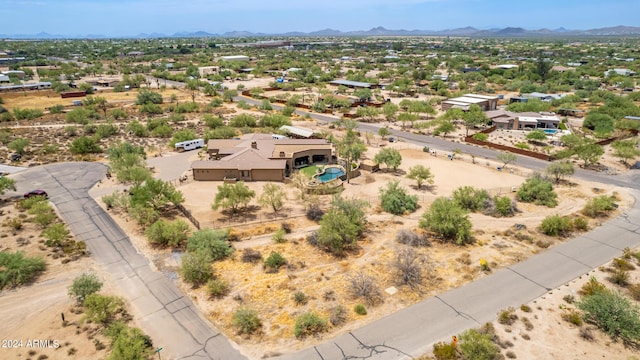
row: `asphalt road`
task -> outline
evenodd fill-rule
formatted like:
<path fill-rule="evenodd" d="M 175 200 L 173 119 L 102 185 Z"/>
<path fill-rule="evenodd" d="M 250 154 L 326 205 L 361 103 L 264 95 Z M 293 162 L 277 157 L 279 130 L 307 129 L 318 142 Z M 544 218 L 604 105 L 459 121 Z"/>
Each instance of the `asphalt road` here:
<path fill-rule="evenodd" d="M 92 257 L 111 278 L 126 296 L 139 324 L 152 338 L 156 347 L 164 347 L 161 354 L 163 359 L 247 359 L 234 347 L 235 346 L 206 320 L 188 297 L 184 296 L 171 280 L 162 274 L 153 270 L 144 255 L 138 253 L 125 233 L 115 222 L 88 194 L 90 188 L 105 177 L 106 166 L 96 163 L 60 163 L 31 168 L 12 175 L 17 181 L 18 190 L 17 195 L 33 189 L 46 189 L 61 216 L 78 239 L 85 241 Z"/>

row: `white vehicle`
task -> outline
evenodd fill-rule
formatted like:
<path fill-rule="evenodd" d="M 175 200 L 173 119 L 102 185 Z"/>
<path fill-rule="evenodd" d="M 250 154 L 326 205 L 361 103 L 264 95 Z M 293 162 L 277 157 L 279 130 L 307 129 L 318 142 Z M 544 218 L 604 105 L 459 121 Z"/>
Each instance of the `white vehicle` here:
<path fill-rule="evenodd" d="M 202 139 L 192 139 L 194 140 L 189 140 L 181 142 L 176 143 L 175 146 L 175 150 L 179 152 L 192 150 L 205 147 L 204 146 L 204 140 Z"/>

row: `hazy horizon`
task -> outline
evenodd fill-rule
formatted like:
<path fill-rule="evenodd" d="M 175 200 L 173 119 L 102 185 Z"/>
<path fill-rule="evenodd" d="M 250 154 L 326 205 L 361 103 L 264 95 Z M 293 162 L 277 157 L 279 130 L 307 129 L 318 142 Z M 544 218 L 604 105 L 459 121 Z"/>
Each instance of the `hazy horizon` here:
<path fill-rule="evenodd" d="M 480 29 L 519 27 L 531 30 L 564 28 L 578 30 L 624 25 L 637 27 L 637 14 L 640 10 L 640 2 L 624 0 L 572 0 L 560 1 L 540 0 L 534 4 L 527 2 L 513 2 L 509 3 L 487 0 L 400 0 L 393 2 L 377 0 L 326 1 L 309 3 L 290 3 L 284 0 L 261 1 L 251 0 L 239 0 L 232 2 L 216 0 L 194 0 L 186 2 L 157 0 L 7 0 L 3 6 L 3 18 L 0 33 L 9 35 L 46 33 L 68 35 L 92 34 L 116 37 L 155 33 L 168 34 L 201 31 L 218 34 L 233 31 L 247 31 L 257 33 L 313 32 L 329 28 L 344 31 L 367 30 L 379 26 L 395 30 L 443 30 L 470 26 Z"/>

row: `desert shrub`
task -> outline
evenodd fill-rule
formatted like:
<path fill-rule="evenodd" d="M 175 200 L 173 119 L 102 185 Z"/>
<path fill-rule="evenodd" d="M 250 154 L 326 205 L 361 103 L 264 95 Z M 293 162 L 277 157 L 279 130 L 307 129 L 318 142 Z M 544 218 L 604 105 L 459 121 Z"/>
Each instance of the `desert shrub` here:
<path fill-rule="evenodd" d="M 251 334 L 258 330 L 262 325 L 261 321 L 256 311 L 246 308 L 240 308 L 234 312 L 232 319 L 233 326 L 237 329 L 239 334 Z"/>
<path fill-rule="evenodd" d="M 71 144 L 69 149 L 72 154 L 81 155 L 83 154 L 100 153 L 103 151 L 95 139 L 91 137 L 82 136 L 74 140 Z"/>
<path fill-rule="evenodd" d="M 271 253 L 265 260 L 264 264 L 266 269 L 271 272 L 277 272 L 281 266 L 286 265 L 287 261 L 280 253 L 276 252 L 271 252 Z"/>
<path fill-rule="evenodd" d="M 632 299 L 637 300 L 635 301 L 640 301 L 640 284 L 632 284 L 627 287 L 627 288 Z"/>
<path fill-rule="evenodd" d="M 637 305 L 633 304 L 621 294 L 617 292 L 607 291 L 600 291 L 586 297 L 581 301 L 577 303 L 578 308 L 584 312 L 586 320 L 594 324 L 603 331 L 615 340 L 619 339 L 628 344 L 636 344 L 640 339 L 640 312 Z"/>
<path fill-rule="evenodd" d="M 12 288 L 29 283 L 35 279 L 41 272 L 45 270 L 45 263 L 43 259 L 36 257 L 31 257 L 25 256 L 24 252 L 19 251 L 14 253 L 8 252 L 0 252 L 0 290 L 7 288 Z"/>
<path fill-rule="evenodd" d="M 203 252 L 188 253 L 182 255 L 180 271 L 184 281 L 191 284 L 196 287 L 205 283 L 213 278 L 213 272 L 211 266 L 211 260 L 207 254 Z"/>
<path fill-rule="evenodd" d="M 203 229 L 196 232 L 190 237 L 187 240 L 187 251 L 195 253 L 203 253 L 212 261 L 221 260 L 231 255 L 234 251 L 233 247 L 229 244 L 228 239 L 229 234 L 228 231 L 222 230 Z"/>
<path fill-rule="evenodd" d="M 318 233 L 317 231 L 313 231 L 307 235 L 306 240 L 309 244 L 315 247 L 319 247 L 320 246 L 318 237 Z"/>
<path fill-rule="evenodd" d="M 347 318 L 347 314 L 346 310 L 343 305 L 339 305 L 331 309 L 330 314 L 329 321 L 332 325 L 337 326 L 338 326 L 346 322 Z"/>
<path fill-rule="evenodd" d="M 65 224 L 61 223 L 55 223 L 57 224 L 52 224 L 42 231 L 42 236 L 47 239 L 44 245 L 52 247 L 61 246 L 66 239 L 71 235 Z"/>
<path fill-rule="evenodd" d="M 228 294 L 229 290 L 229 284 L 225 281 L 216 277 L 215 279 L 211 279 L 207 282 L 206 287 L 206 291 L 210 298 L 219 298 L 224 296 Z"/>
<path fill-rule="evenodd" d="M 478 141 L 487 141 L 488 137 L 488 135 L 484 133 L 477 133 L 473 135 L 472 134 L 472 138 Z"/>
<path fill-rule="evenodd" d="M 443 198 L 438 198 L 432 204 L 429 210 L 425 212 L 419 222 L 420 228 L 426 228 L 440 236 L 446 240 L 454 240 L 459 245 L 472 242 L 471 232 L 472 224 L 466 211 L 453 201 Z"/>
<path fill-rule="evenodd" d="M 182 245 L 187 239 L 191 227 L 184 221 L 179 219 L 171 222 L 163 220 L 158 220 L 145 230 L 145 234 L 150 242 L 153 244 L 161 246 L 167 246 L 174 247 Z"/>
<path fill-rule="evenodd" d="M 425 234 L 420 234 L 410 230 L 404 229 L 400 229 L 396 234 L 396 241 L 399 243 L 416 247 L 427 247 L 431 245 Z"/>
<path fill-rule="evenodd" d="M 566 236 L 571 231 L 572 225 L 571 219 L 567 217 L 563 217 L 558 215 L 551 215 L 544 218 L 541 224 L 541 228 L 542 232 L 546 235 L 553 236 Z"/>
<path fill-rule="evenodd" d="M 606 216 L 608 212 L 612 211 L 615 207 L 615 198 L 611 196 L 602 195 L 590 199 L 581 211 L 586 216 L 593 218 L 601 217 Z"/>
<path fill-rule="evenodd" d="M 589 281 L 582 286 L 578 293 L 583 296 L 586 297 L 590 296 L 594 294 L 602 292 L 607 291 L 606 286 L 598 281 L 595 277 L 591 277 Z"/>
<path fill-rule="evenodd" d="M 359 315 L 365 316 L 367 313 L 366 307 L 362 304 L 357 304 L 354 308 L 354 312 Z"/>
<path fill-rule="evenodd" d="M 84 273 L 74 279 L 72 285 L 69 287 L 68 292 L 69 296 L 75 299 L 78 303 L 82 303 L 86 297 L 98 291 L 102 288 L 102 282 L 93 274 L 88 274 Z"/>
<path fill-rule="evenodd" d="M 524 312 L 528 313 L 532 311 L 531 307 L 525 304 L 524 304 L 520 306 L 520 310 Z"/>
<path fill-rule="evenodd" d="M 578 311 L 574 309 L 570 309 L 565 311 L 564 311 L 561 316 L 562 319 L 572 324 L 577 326 L 581 326 L 583 323 L 582 314 Z"/>
<path fill-rule="evenodd" d="M 396 269 L 398 282 L 402 285 L 407 285 L 414 289 L 420 287 L 423 281 L 422 269 L 423 265 L 420 257 L 412 248 L 398 251 L 396 255 L 396 259 L 393 265 Z"/>
<path fill-rule="evenodd" d="M 292 231 L 292 227 L 290 223 L 284 222 L 282 223 L 281 224 L 281 230 L 283 230 L 285 234 L 290 234 Z"/>
<path fill-rule="evenodd" d="M 131 359 L 144 359 L 149 358 L 152 354 L 152 349 L 153 345 L 150 337 L 142 332 L 142 330 L 135 328 L 125 327 L 113 340 L 111 351 L 111 353 L 108 359 L 110 360 Z"/>
<path fill-rule="evenodd" d="M 518 210 L 515 202 L 507 196 L 495 196 L 490 203 L 489 207 L 485 201 L 484 212 L 497 217 L 510 217 L 514 215 Z"/>
<path fill-rule="evenodd" d="M 304 292 L 300 291 L 296 291 L 293 295 L 293 299 L 295 304 L 298 305 L 304 305 L 308 303 L 309 298 Z"/>
<path fill-rule="evenodd" d="M 106 325 L 115 320 L 120 315 L 125 315 L 124 299 L 116 296 L 107 296 L 94 293 L 87 296 L 84 300 L 83 306 L 84 306 L 87 319 L 100 324 Z"/>
<path fill-rule="evenodd" d="M 357 240 L 365 229 L 366 221 L 366 216 L 364 210 L 368 204 L 366 202 L 356 199 L 346 200 L 339 197 L 335 197 L 331 207 L 323 216 L 320 222 L 320 227 L 317 232 L 318 234 L 318 245 L 322 248 L 337 256 L 343 256 L 344 252 L 354 247 Z"/>
<path fill-rule="evenodd" d="M 433 345 L 433 354 L 436 360 L 454 360 L 458 358 L 456 348 L 453 344 L 443 342 L 439 342 Z"/>
<path fill-rule="evenodd" d="M 630 284 L 629 283 L 630 276 L 628 271 L 623 269 L 615 268 L 607 279 L 608 280 L 612 283 L 623 287 L 625 287 Z"/>
<path fill-rule="evenodd" d="M 452 196 L 454 203 L 462 208 L 467 210 L 473 212 L 479 211 L 484 206 L 485 201 L 489 199 L 489 195 L 486 190 L 482 189 L 477 189 L 470 186 L 465 186 L 458 188 L 454 191 Z"/>
<path fill-rule="evenodd" d="M 572 295 L 568 294 L 563 297 L 563 301 L 568 302 L 566 303 L 573 304 L 575 301 L 575 297 Z"/>
<path fill-rule="evenodd" d="M 277 243 L 282 243 L 286 242 L 285 235 L 286 234 L 284 229 L 278 229 L 272 236 L 272 240 Z"/>
<path fill-rule="evenodd" d="M 361 298 L 369 305 L 376 305 L 382 301 L 382 293 L 374 278 L 361 272 L 357 272 L 348 278 L 350 284 L 349 291 L 353 298 Z"/>
<path fill-rule="evenodd" d="M 327 321 L 323 319 L 315 313 L 311 312 L 307 312 L 297 317 L 294 328 L 294 334 L 296 338 L 304 338 L 311 335 L 315 335 L 327 331 L 328 327 Z"/>
<path fill-rule="evenodd" d="M 512 325 L 518 318 L 518 317 L 515 313 L 515 309 L 511 307 L 508 308 L 499 312 L 498 317 L 498 321 L 500 324 L 507 325 Z"/>
<path fill-rule="evenodd" d="M 400 186 L 398 181 L 393 181 L 388 183 L 386 188 L 381 188 L 380 190 L 381 206 L 384 211 L 396 215 L 414 212 L 417 207 L 417 196 L 413 195 L 409 195 L 406 191 L 406 189 Z"/>
<path fill-rule="evenodd" d="M 324 215 L 324 211 L 317 205 L 312 205 L 307 208 L 306 213 L 306 217 L 310 220 L 315 221 L 319 221 L 321 220 L 323 215 Z"/>
<path fill-rule="evenodd" d="M 460 349 L 465 359 L 484 360 L 496 360 L 500 352 L 499 348 L 492 340 L 492 335 L 484 334 L 474 329 L 468 329 L 460 335 Z"/>
<path fill-rule="evenodd" d="M 526 180 L 517 191 L 517 197 L 519 201 L 530 203 L 534 203 L 538 205 L 543 205 L 549 207 L 553 207 L 557 206 L 557 195 L 553 189 L 553 184 L 549 179 L 539 174 L 536 174 Z"/>
<path fill-rule="evenodd" d="M 576 217 L 572 219 L 571 226 L 574 230 L 583 231 L 589 230 L 588 229 L 588 222 L 585 218 L 581 217 Z"/>
<path fill-rule="evenodd" d="M 262 260 L 262 256 L 260 252 L 256 250 L 248 248 L 243 250 L 242 256 L 241 258 L 242 262 L 249 263 L 256 263 Z"/>
<path fill-rule="evenodd" d="M 23 220 L 17 217 L 13 218 L 8 218 L 3 224 L 3 225 L 11 228 L 16 231 L 22 229 L 23 227 Z"/>

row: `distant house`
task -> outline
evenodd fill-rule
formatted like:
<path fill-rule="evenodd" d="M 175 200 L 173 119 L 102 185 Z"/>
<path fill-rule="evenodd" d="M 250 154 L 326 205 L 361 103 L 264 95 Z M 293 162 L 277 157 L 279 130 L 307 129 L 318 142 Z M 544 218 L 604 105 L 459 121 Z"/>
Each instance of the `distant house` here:
<path fill-rule="evenodd" d="M 556 65 L 556 66 L 551 67 L 551 69 L 549 70 L 562 73 L 568 71 L 573 71 L 576 69 L 573 67 L 565 67 L 560 65 Z"/>
<path fill-rule="evenodd" d="M 251 59 L 247 56 L 243 55 L 232 55 L 228 56 L 224 56 L 220 57 L 220 60 L 227 61 L 247 61 L 247 62 Z"/>
<path fill-rule="evenodd" d="M 131 57 L 136 57 L 143 56 L 144 54 L 144 52 L 140 51 L 131 51 L 127 53 L 126 56 Z"/>
<path fill-rule="evenodd" d="M 496 68 L 507 70 L 517 68 L 519 67 L 519 65 L 511 64 L 499 64 L 501 65 L 497 65 Z"/>
<path fill-rule="evenodd" d="M 7 82 L 7 83 L 12 81 L 10 79 L 9 76 L 2 74 L 0 74 L 0 83 L 6 82 Z"/>
<path fill-rule="evenodd" d="M 606 76 L 618 75 L 623 76 L 633 76 L 637 73 L 633 71 L 628 69 L 620 68 L 615 68 L 617 69 L 612 69 L 608 70 L 603 74 Z"/>
<path fill-rule="evenodd" d="M 502 110 L 488 111 L 486 115 L 489 119 L 491 124 L 495 125 L 499 129 L 511 130 L 534 129 L 558 129 L 561 120 L 553 113 L 541 113 L 529 112 L 519 113 Z"/>
<path fill-rule="evenodd" d="M 458 108 L 464 111 L 468 111 L 470 106 L 475 104 L 479 106 L 483 111 L 490 111 L 496 109 L 499 98 L 498 96 L 493 96 L 473 94 L 466 94 L 461 97 L 453 98 L 446 100 L 442 102 L 442 110 L 445 111 L 451 108 Z"/>
<path fill-rule="evenodd" d="M 290 137 L 295 138 L 301 138 L 308 139 L 313 137 L 315 133 L 313 130 L 301 127 L 297 127 L 285 125 L 284 125 L 279 128 L 279 130 L 286 132 Z"/>
<path fill-rule="evenodd" d="M 537 99 L 541 101 L 548 102 L 549 102 L 555 99 L 560 99 L 565 96 L 567 95 L 565 94 L 548 94 L 536 92 L 526 94 L 522 94 L 523 99 L 524 98 L 531 99 Z"/>
<path fill-rule="evenodd" d="M 480 72 L 481 70 L 481 68 L 479 67 L 465 67 L 460 69 L 460 72 L 465 73 L 476 72 Z"/>
<path fill-rule="evenodd" d="M 370 83 L 354 81 L 347 80 L 343 80 L 339 79 L 341 80 L 336 80 L 330 81 L 330 84 L 336 86 L 345 86 L 349 88 L 368 88 L 370 89 L 379 87 L 379 85 Z"/>
<path fill-rule="evenodd" d="M 201 67 L 198 67 L 198 70 L 200 77 L 207 77 L 208 75 L 217 74 L 219 71 L 219 67 L 217 66 L 205 66 Z"/>
<path fill-rule="evenodd" d="M 23 79 L 26 75 L 24 71 L 20 70 L 5 70 L 7 71 L 2 71 L 1 74 L 3 75 L 10 76 L 8 77 L 14 76 L 20 79 Z"/>
<path fill-rule="evenodd" d="M 316 163 L 331 163 L 333 159 L 333 145 L 322 139 L 284 139 L 265 134 L 248 134 L 239 139 L 221 140 L 209 140 L 207 150 L 210 160 L 193 162 L 191 166 L 195 180 L 206 181 L 221 181 L 227 179 L 232 179 L 246 181 L 282 181 L 295 169 L 307 166 Z"/>

